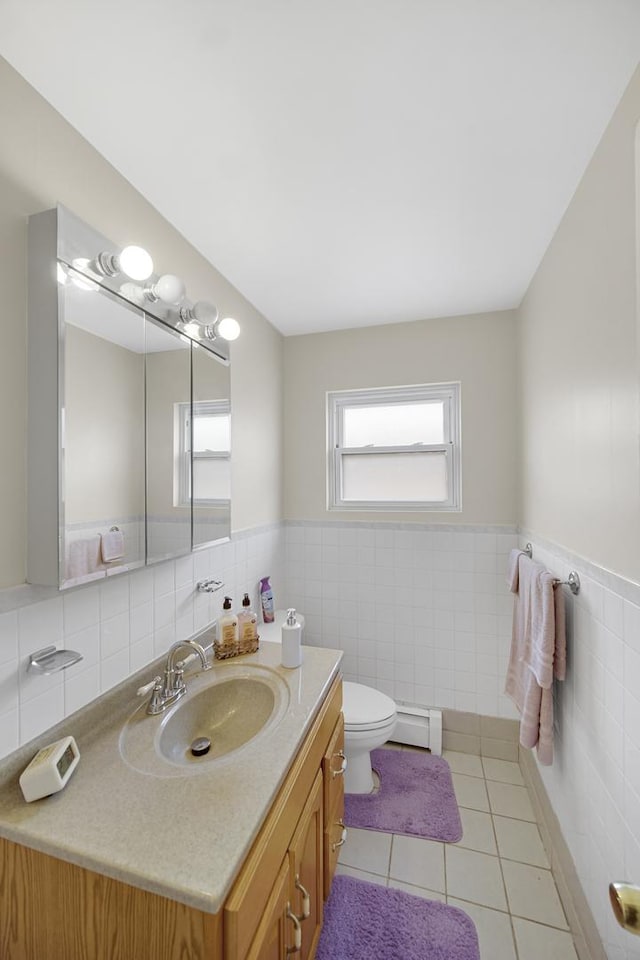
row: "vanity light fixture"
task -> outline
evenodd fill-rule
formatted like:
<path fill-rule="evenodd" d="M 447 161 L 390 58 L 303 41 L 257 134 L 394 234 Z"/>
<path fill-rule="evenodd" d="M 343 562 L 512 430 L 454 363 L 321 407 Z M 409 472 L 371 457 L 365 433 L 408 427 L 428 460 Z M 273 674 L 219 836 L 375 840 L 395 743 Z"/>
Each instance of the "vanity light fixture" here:
<path fill-rule="evenodd" d="M 149 278 L 153 272 L 153 261 L 149 253 L 140 246 L 131 245 L 124 248 L 119 255 L 105 252 L 101 252 L 91 264 L 91 269 L 102 276 L 107 277 L 115 277 L 122 272 L 133 280 L 143 281 Z"/>
<path fill-rule="evenodd" d="M 180 318 L 185 332 L 190 336 L 196 339 L 207 339 L 213 341 L 219 337 L 227 341 L 236 340 L 240 333 L 240 325 L 234 318 L 226 317 L 218 320 L 218 312 L 215 306 L 205 301 L 199 301 L 191 307 L 184 307 L 180 309 Z"/>

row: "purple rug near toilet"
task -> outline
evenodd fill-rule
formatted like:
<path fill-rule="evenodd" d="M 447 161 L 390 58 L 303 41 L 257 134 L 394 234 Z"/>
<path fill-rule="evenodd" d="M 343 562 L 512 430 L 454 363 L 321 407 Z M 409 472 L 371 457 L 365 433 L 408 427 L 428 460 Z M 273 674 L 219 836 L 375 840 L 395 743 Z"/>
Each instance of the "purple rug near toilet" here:
<path fill-rule="evenodd" d="M 393 889 L 340 875 L 335 877 L 330 895 L 325 907 L 323 926 L 315 960 L 480 960 L 477 934 L 472 920 L 462 910 L 439 902 L 427 900 Z"/>
<path fill-rule="evenodd" d="M 449 766 L 446 760 L 430 754 L 381 748 L 372 752 L 372 766 L 380 779 L 380 788 L 377 794 L 345 794 L 345 822 L 347 826 L 405 835 L 418 836 L 444 842 L 458 842 L 462 836 L 462 827 Z"/>

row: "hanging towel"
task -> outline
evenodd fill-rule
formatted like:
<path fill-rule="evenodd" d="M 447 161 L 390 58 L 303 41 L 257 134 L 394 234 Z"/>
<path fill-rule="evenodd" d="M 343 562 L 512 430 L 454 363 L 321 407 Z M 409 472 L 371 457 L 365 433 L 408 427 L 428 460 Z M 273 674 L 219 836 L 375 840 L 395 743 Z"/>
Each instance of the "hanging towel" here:
<path fill-rule="evenodd" d="M 74 540 L 69 543 L 67 558 L 65 580 L 71 580 L 84 577 L 97 571 L 101 566 L 100 547 L 101 539 L 98 534 L 92 537 Z"/>
<path fill-rule="evenodd" d="M 117 529 L 101 535 L 101 547 L 102 561 L 105 563 L 110 563 L 124 558 L 125 554 L 125 547 L 124 534 Z"/>
<path fill-rule="evenodd" d="M 536 747 L 541 764 L 550 765 L 553 758 L 553 679 L 564 679 L 566 671 L 566 648 L 564 598 L 561 590 L 554 589 L 554 578 L 545 568 L 531 560 L 526 554 L 521 553 L 517 558 L 517 573 L 509 568 L 509 581 L 516 587 L 511 589 L 515 594 L 511 651 L 505 689 L 521 713 L 520 742 L 525 748 Z"/>

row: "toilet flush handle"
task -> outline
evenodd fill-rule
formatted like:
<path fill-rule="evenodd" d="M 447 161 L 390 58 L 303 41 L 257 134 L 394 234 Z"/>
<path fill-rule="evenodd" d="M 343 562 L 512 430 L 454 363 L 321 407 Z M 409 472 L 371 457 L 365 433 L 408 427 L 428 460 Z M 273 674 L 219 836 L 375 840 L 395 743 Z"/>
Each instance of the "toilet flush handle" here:
<path fill-rule="evenodd" d="M 332 778 L 336 778 L 337 776 L 344 775 L 345 771 L 346 771 L 348 762 L 343 750 L 341 750 L 333 756 L 342 760 L 341 766 L 336 770 L 332 770 Z"/>

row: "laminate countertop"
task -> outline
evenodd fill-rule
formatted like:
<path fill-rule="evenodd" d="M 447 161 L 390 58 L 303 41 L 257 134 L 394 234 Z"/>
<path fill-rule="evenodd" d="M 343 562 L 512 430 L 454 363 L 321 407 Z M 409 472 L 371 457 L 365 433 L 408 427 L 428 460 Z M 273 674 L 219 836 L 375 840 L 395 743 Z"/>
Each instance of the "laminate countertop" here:
<path fill-rule="evenodd" d="M 3 760 L 0 778 L 0 836 L 132 885 L 210 913 L 218 913 L 306 735 L 339 670 L 341 651 L 305 646 L 302 667 L 290 671 L 280 666 L 281 645 L 262 641 L 258 653 L 212 664 L 212 670 L 201 672 L 197 658 L 186 671 L 187 694 L 175 706 L 179 707 L 213 681 L 262 674 L 282 693 L 284 704 L 275 722 L 266 731 L 226 757 L 202 763 L 193 773 L 159 758 L 153 750 L 132 750 L 124 732 L 137 726 L 152 745 L 171 710 L 156 717 L 145 715 L 146 702 L 136 697 L 136 689 L 155 675 L 153 664 Z M 63 791 L 31 803 L 25 803 L 17 779 L 39 748 L 69 734 L 75 736 L 80 752 L 79 764 Z"/>

